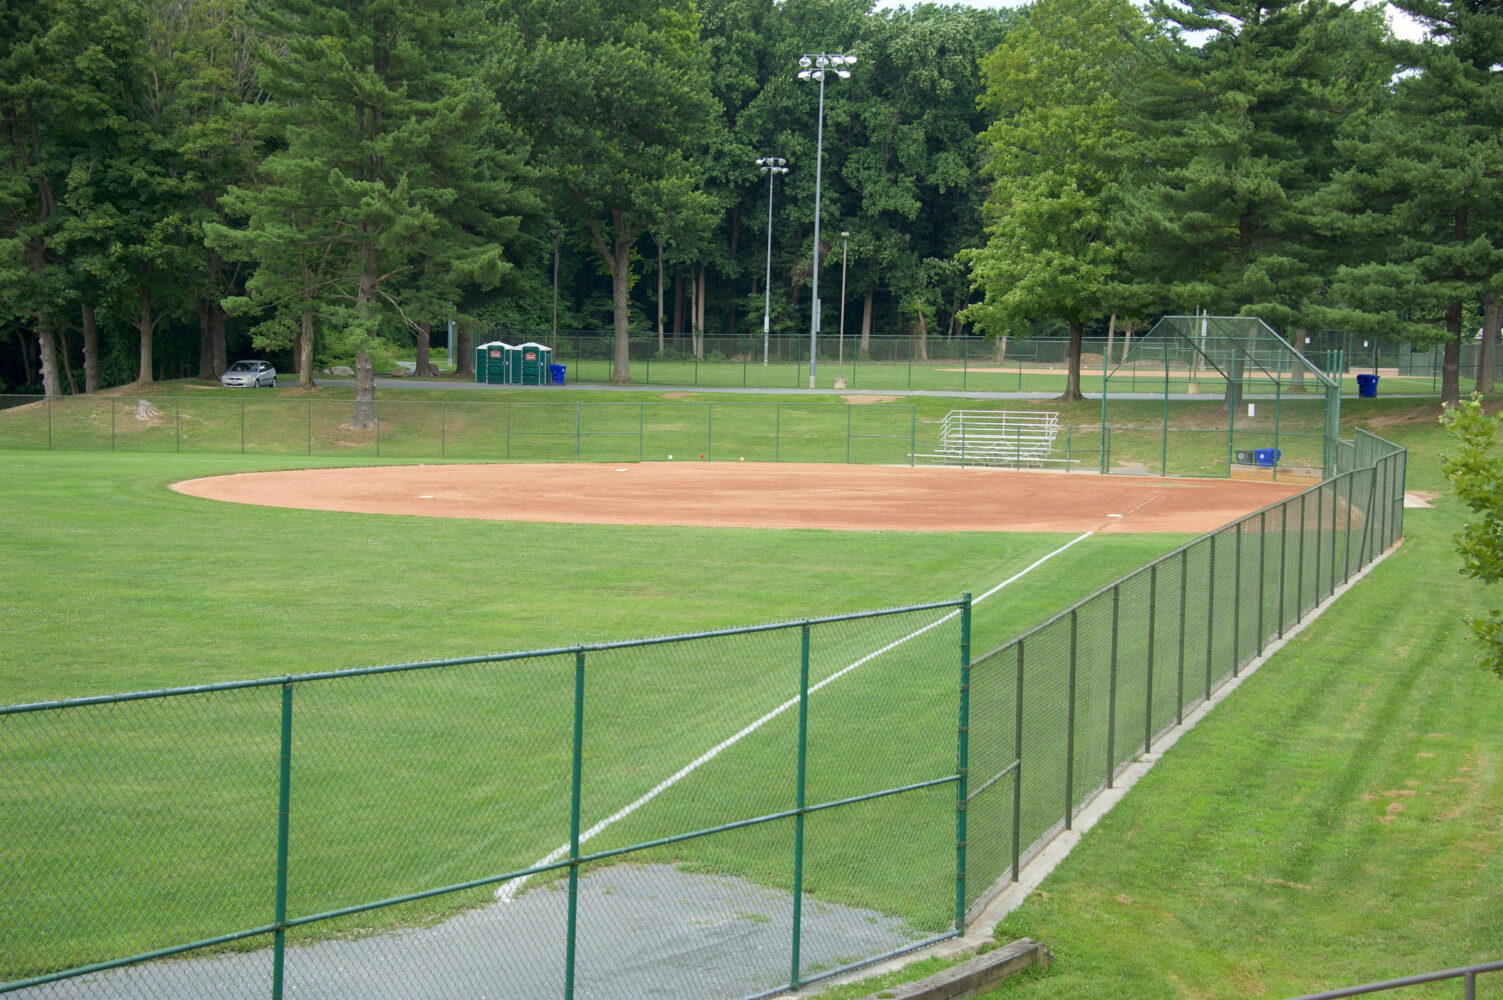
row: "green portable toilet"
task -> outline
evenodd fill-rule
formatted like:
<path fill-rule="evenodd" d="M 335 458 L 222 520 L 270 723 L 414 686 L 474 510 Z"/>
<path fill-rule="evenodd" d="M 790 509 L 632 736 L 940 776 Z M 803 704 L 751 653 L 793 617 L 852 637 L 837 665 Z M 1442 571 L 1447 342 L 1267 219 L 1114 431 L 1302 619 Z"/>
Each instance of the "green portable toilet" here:
<path fill-rule="evenodd" d="M 535 342 L 527 342 L 516 348 L 520 353 L 520 383 L 524 385 L 534 385 L 543 386 L 550 384 L 550 374 L 549 367 L 552 361 L 552 348 Z"/>
<path fill-rule="evenodd" d="M 476 349 L 476 381 L 481 383 L 498 384 L 515 384 L 519 379 L 519 369 L 516 362 L 520 350 L 499 340 L 480 345 Z"/>

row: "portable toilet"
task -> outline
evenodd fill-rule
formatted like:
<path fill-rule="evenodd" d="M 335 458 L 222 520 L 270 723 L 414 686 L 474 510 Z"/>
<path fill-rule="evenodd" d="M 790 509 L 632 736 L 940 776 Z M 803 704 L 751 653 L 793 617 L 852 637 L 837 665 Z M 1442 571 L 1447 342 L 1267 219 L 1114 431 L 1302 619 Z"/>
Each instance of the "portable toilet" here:
<path fill-rule="evenodd" d="M 550 368 L 552 358 L 552 348 L 534 342 L 526 342 L 517 348 L 520 355 L 520 383 L 524 385 L 534 385 L 543 386 L 551 383 Z"/>
<path fill-rule="evenodd" d="M 499 384 L 517 383 L 519 374 L 514 363 L 519 352 L 517 348 L 500 341 L 494 341 L 477 346 L 475 363 L 476 381 L 480 383 Z"/>

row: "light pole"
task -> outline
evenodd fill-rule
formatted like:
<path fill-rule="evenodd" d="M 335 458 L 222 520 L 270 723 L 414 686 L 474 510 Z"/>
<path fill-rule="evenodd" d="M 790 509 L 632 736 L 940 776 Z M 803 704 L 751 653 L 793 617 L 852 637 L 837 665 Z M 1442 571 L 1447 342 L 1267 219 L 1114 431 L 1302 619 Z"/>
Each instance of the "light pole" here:
<path fill-rule="evenodd" d="M 785 158 L 767 157 L 755 160 L 760 171 L 768 175 L 769 187 L 769 199 L 767 249 L 767 265 L 764 306 L 764 351 L 763 366 L 768 365 L 768 347 L 770 327 L 770 265 L 772 242 L 773 198 L 773 181 L 775 175 L 788 172 Z"/>
<path fill-rule="evenodd" d="M 846 385 L 843 375 L 843 334 L 844 312 L 846 297 L 846 285 L 849 231 L 841 231 L 843 244 L 842 253 L 842 288 L 839 321 L 838 375 L 834 385 L 835 389 L 845 389 Z"/>
<path fill-rule="evenodd" d="M 850 78 L 850 71 L 844 67 L 856 64 L 857 57 L 853 55 L 818 53 L 802 55 L 799 63 L 802 68 L 798 75 L 799 80 L 816 80 L 820 84 L 817 136 L 816 171 L 816 198 L 814 218 L 814 254 L 812 266 L 811 345 L 809 387 L 815 389 L 816 354 L 821 305 L 818 293 L 820 254 L 820 210 L 822 175 L 822 146 L 824 87 L 827 74 L 833 72 L 840 79 Z"/>
<path fill-rule="evenodd" d="M 562 232 L 558 227 L 550 230 L 554 242 L 553 281 L 553 308 L 551 349 L 557 351 L 558 284 L 559 262 L 559 239 Z"/>

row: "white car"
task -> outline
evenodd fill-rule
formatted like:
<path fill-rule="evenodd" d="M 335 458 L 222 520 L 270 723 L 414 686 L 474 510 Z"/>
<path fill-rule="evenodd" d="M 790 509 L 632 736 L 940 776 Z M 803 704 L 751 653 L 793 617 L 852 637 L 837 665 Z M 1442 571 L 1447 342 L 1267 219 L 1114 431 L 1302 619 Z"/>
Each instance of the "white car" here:
<path fill-rule="evenodd" d="M 220 382 L 223 387 L 259 387 L 263 385 L 275 387 L 277 374 L 275 369 L 269 362 L 262 360 L 241 360 L 234 363 L 221 375 Z"/>

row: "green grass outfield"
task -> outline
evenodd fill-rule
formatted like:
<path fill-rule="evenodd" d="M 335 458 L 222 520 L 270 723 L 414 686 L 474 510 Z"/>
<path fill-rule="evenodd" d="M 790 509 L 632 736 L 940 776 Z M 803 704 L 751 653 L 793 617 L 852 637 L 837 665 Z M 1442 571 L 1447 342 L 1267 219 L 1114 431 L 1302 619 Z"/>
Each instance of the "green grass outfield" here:
<path fill-rule="evenodd" d="M 1503 682 L 1478 669 L 1461 616 L 1497 605 L 1498 594 L 1460 576 L 1451 540 L 1466 511 L 1444 495 L 1433 509 L 1406 511 L 1404 544 L 1179 742 L 996 933 L 1000 941 L 1029 936 L 1047 943 L 1057 959 L 1049 973 L 1025 976 L 988 995 L 992 999 L 1284 997 L 1499 959 L 1503 926 Z M 1437 456 L 1446 446 L 1431 401 L 1402 422 L 1392 412 L 1374 430 L 1409 447 L 1409 489 L 1446 494 Z M 1462 986 L 1454 981 L 1398 991 L 1404 998 L 1455 998 Z M 1503 996 L 1503 981 L 1495 974 L 1478 979 L 1478 996 Z M 867 982 L 834 995 L 859 996 L 876 986 Z"/>
<path fill-rule="evenodd" d="M 69 452 L 0 452 L 7 544 L 0 548 L 5 646 L 0 668 L 0 703 L 7 704 L 677 633 L 953 599 L 966 589 L 981 593 L 1070 540 L 1062 535 L 727 530 L 515 524 L 254 508 L 185 497 L 166 488 L 181 477 L 325 463 L 322 459 Z M 12 718 L 0 724 L 1 875 L 19 921 L 0 980 L 259 925 L 268 920 L 277 700 L 279 688 Z M 567 838 L 568 725 L 574 689 L 567 658 L 298 688 L 292 912 L 301 915 L 528 866 Z M 593 662 L 590 705 L 587 817 L 606 816 L 796 691 L 796 675 L 759 673 L 759 663 L 796 661 L 796 644 L 774 653 L 743 641 L 689 664 L 659 647 Z M 925 674 L 901 656 L 830 689 L 812 718 L 821 768 L 810 774 L 810 794 L 820 798 L 941 775 L 953 767 L 956 674 Z M 874 849 L 886 863 L 847 845 L 809 863 L 805 883 L 823 898 L 884 905 L 930 931 L 944 927 L 953 893 L 953 791 L 943 788 L 888 804 L 885 820 L 858 825 L 936 832 Z M 615 846 L 786 806 L 791 764 L 787 716 L 592 845 Z M 1081 543 L 976 609 L 972 645 L 981 651 L 1184 540 L 1181 536 L 1115 534 Z M 787 824 L 715 838 L 663 858 L 778 884 L 787 879 Z M 910 617 L 890 625 L 846 627 L 817 638 L 820 669 L 831 670 L 921 624 Z M 488 898 L 484 889 L 303 932 L 339 934 L 431 919 Z M 898 769 L 893 730 L 870 721 L 896 717 L 927 739 L 921 761 Z M 739 813 L 723 814 L 726 782 L 742 790 Z M 112 908 L 134 914 L 128 926 L 107 918 Z"/>

